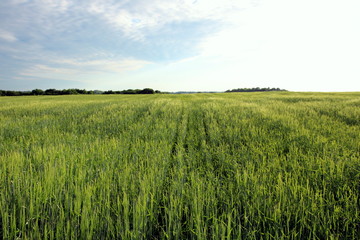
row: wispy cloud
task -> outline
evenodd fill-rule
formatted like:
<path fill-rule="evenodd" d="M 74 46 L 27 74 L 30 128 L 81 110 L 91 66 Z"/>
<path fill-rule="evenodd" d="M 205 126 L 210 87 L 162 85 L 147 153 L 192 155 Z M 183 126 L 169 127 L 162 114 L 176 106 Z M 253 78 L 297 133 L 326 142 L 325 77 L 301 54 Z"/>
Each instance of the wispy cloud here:
<path fill-rule="evenodd" d="M 17 39 L 15 35 L 13 33 L 3 30 L 0 29 L 0 39 L 8 42 L 13 42 L 17 41 Z"/>
<path fill-rule="evenodd" d="M 72 1 L 68 0 L 37 0 L 36 2 L 41 6 L 49 11 L 58 11 L 63 12 L 68 10 L 69 8 L 73 3 Z"/>
<path fill-rule="evenodd" d="M 136 70 L 150 63 L 150 62 L 142 60 L 131 59 L 113 60 L 101 59 L 88 61 L 88 60 L 63 59 L 62 59 L 54 60 L 52 62 L 70 67 L 83 68 L 84 71 L 97 72 L 103 72 L 122 73 L 126 71 L 131 71 Z"/>
<path fill-rule="evenodd" d="M 73 59 L 54 59 L 50 60 L 48 64 L 38 64 L 32 65 L 21 71 L 19 75 L 34 77 L 52 79 L 66 79 L 74 81 L 78 81 L 83 82 L 89 81 L 92 79 L 84 79 L 83 76 L 99 77 L 103 74 L 122 74 L 139 69 L 150 63 L 146 61 L 131 59 L 126 59 L 117 61 L 113 60 L 101 60 L 85 61 Z"/>
<path fill-rule="evenodd" d="M 37 77 L 47 78 L 55 75 L 55 76 L 62 75 L 76 75 L 82 73 L 78 70 L 76 70 L 68 68 L 52 67 L 45 65 L 40 64 L 36 64 L 36 65 L 30 67 L 21 72 L 20 75 L 28 76 Z"/>
<path fill-rule="evenodd" d="M 141 0 L 116 2 L 109 0 L 104 0 L 100 1 L 92 1 L 88 8 L 89 12 L 100 17 L 113 26 L 123 31 L 126 36 L 134 40 L 144 40 L 147 34 L 157 31 L 167 24 L 177 22 L 192 22 L 210 20 L 229 23 L 230 17 L 240 10 L 251 6 L 252 1 L 246 0 L 221 0 L 223 1 L 215 0 L 210 1 L 208 0 L 172 0 L 174 1 L 160 0 L 151 1 Z"/>

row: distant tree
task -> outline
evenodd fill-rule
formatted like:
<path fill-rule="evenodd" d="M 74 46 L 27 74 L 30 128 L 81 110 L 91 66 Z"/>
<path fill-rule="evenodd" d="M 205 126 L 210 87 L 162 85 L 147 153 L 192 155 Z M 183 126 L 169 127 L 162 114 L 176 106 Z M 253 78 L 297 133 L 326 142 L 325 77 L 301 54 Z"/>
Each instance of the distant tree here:
<path fill-rule="evenodd" d="M 35 89 L 31 91 L 31 95 L 44 95 L 44 91 L 40 89 Z"/>
<path fill-rule="evenodd" d="M 70 95 L 77 94 L 79 93 L 75 90 L 77 89 L 64 89 L 62 90 L 58 90 L 57 93 L 59 95 Z"/>
<path fill-rule="evenodd" d="M 20 96 L 22 95 L 20 91 L 5 91 L 5 95 L 6 94 L 5 96 Z"/>
<path fill-rule="evenodd" d="M 73 89 L 79 94 L 87 94 L 87 91 L 84 89 Z"/>
<path fill-rule="evenodd" d="M 0 96 L 19 96 L 28 94 L 29 92 L 14 91 L 10 90 L 0 90 Z"/>
<path fill-rule="evenodd" d="M 129 89 L 125 90 L 119 92 L 122 94 L 137 94 L 137 90 L 132 89 Z"/>
<path fill-rule="evenodd" d="M 261 88 L 258 87 L 254 88 L 241 88 L 224 91 L 227 92 L 258 92 L 275 91 L 286 91 L 288 90 L 277 88 Z"/>
<path fill-rule="evenodd" d="M 34 95 L 63 95 L 84 94 L 147 94 L 162 93 L 162 92 L 158 90 L 154 90 L 150 88 L 138 89 L 130 89 L 119 91 L 115 91 L 111 90 L 105 91 L 96 90 L 92 91 L 88 91 L 84 89 L 67 89 L 59 90 L 51 88 L 52 89 L 47 89 L 44 91 L 40 89 L 35 89 L 31 91 L 14 91 L 0 90 L 0 96 L 13 96 Z"/>
<path fill-rule="evenodd" d="M 44 91 L 45 95 L 59 95 L 60 93 L 60 91 L 55 89 L 48 89 Z"/>
<path fill-rule="evenodd" d="M 143 90 L 139 91 L 139 94 L 154 94 L 155 92 L 153 89 L 149 88 L 144 88 Z"/>

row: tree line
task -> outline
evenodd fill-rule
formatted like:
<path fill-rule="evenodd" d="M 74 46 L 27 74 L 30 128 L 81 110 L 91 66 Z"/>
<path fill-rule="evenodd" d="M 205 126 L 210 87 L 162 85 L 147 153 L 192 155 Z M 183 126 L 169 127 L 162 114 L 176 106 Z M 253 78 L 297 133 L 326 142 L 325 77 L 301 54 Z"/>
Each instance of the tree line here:
<path fill-rule="evenodd" d="M 277 91 L 286 91 L 288 90 L 277 88 L 261 88 L 258 87 L 254 88 L 240 88 L 224 91 L 227 92 L 260 92 Z"/>
<path fill-rule="evenodd" d="M 91 90 L 90 91 L 83 89 L 78 89 L 64 89 L 63 90 L 51 89 L 44 90 L 40 89 L 35 89 L 31 91 L 20 91 L 4 90 L 0 90 L 0 96 L 15 96 L 48 95 L 66 95 L 87 94 L 148 94 L 169 93 L 167 92 L 163 92 L 149 88 L 139 89 L 130 89 L 118 91 L 108 90 L 109 91 Z M 224 91 L 227 92 L 258 92 L 279 91 L 286 91 L 288 90 L 277 88 L 261 88 L 258 87 L 254 88 L 240 88 Z M 175 92 L 178 93 L 197 93 L 195 92 Z"/>
<path fill-rule="evenodd" d="M 150 88 L 145 88 L 143 89 L 131 89 L 119 91 L 113 91 L 111 90 L 103 92 L 103 94 L 151 94 L 160 93 L 162 92 L 158 90 L 154 90 Z"/>
<path fill-rule="evenodd" d="M 35 89 L 31 91 L 20 91 L 4 90 L 0 90 L 0 96 L 16 96 L 47 95 L 66 95 L 87 94 L 151 94 L 160 93 L 162 92 L 158 90 L 154 90 L 150 88 L 146 88 L 142 89 L 131 89 L 119 91 L 115 91 L 109 90 L 110 91 L 90 90 L 90 91 L 83 89 L 62 89 L 64 90 L 50 89 L 45 90 L 39 89 Z"/>

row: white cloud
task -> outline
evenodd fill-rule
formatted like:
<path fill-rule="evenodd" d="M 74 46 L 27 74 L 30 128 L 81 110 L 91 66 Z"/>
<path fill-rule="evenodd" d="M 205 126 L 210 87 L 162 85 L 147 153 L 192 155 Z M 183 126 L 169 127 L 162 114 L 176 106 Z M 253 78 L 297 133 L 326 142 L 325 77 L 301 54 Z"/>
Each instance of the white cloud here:
<path fill-rule="evenodd" d="M 20 72 L 20 75 L 25 76 L 42 78 L 51 79 L 64 79 L 73 81 L 86 82 L 91 82 L 94 78 L 98 79 L 105 74 L 116 76 L 139 69 L 150 63 L 146 61 L 139 60 L 133 59 L 125 59 L 117 61 L 113 60 L 101 60 L 85 61 L 70 59 L 54 59 L 49 61 L 49 64 L 37 64 L 29 67 Z"/>
<path fill-rule="evenodd" d="M 186 22 L 206 20 L 211 20 L 225 22 L 232 16 L 236 15 L 239 10 L 249 7 L 253 1 L 247 0 L 196 0 L 173 0 L 175 1 L 161 0 L 150 1 L 144 0 L 132 1 L 131 3 L 127 1 L 119 3 L 107 0 L 101 1 L 92 1 L 88 8 L 89 12 L 99 16 L 113 26 L 122 30 L 126 36 L 135 40 L 144 40 L 148 32 L 155 31 L 168 23 L 177 22 Z"/>
<path fill-rule="evenodd" d="M 1 39 L 8 42 L 16 42 L 17 40 L 16 36 L 13 33 L 3 30 L 0 29 L 0 39 Z"/>
<path fill-rule="evenodd" d="M 76 69 L 64 68 L 56 67 L 52 67 L 45 65 L 41 64 L 37 64 L 35 65 L 30 67 L 26 69 L 21 72 L 20 73 L 21 76 L 33 77 L 49 79 L 69 79 L 69 77 L 71 77 L 70 79 L 74 81 L 76 81 L 78 76 L 82 73 L 82 72 Z"/>
<path fill-rule="evenodd" d="M 202 52 L 202 56 L 209 57 L 216 57 L 220 65 L 228 64 L 225 75 L 229 77 L 230 73 L 238 78 L 240 84 L 250 85 L 255 83 L 270 86 L 301 90 L 322 89 L 331 91 L 349 89 L 360 90 L 360 72 L 357 67 L 360 63 L 360 34 L 358 30 L 360 2 L 355 0 L 343 1 L 332 0 L 328 1 L 322 0 L 315 1 L 307 0 L 300 1 L 280 0 L 274 0 L 261 3 L 257 8 L 249 8 L 237 16 L 232 16 L 232 25 L 205 39 L 199 46 Z"/>
<path fill-rule="evenodd" d="M 345 42 L 349 43 L 353 46 L 360 36 L 357 30 L 359 17 L 357 13 L 360 8 L 360 2 L 354 1 L 348 1 L 344 3 L 337 1 L 327 1 L 323 0 L 317 1 L 304 0 L 304 1 L 275 0 L 266 2 L 255 8 L 250 8 L 237 15 L 231 17 L 232 24 L 213 36 L 205 39 L 201 46 L 205 54 L 214 55 L 222 53 L 228 54 L 232 50 L 232 55 L 236 55 L 246 50 L 254 50 L 267 43 L 269 49 L 270 47 L 282 49 L 289 48 L 295 50 L 301 48 L 301 51 L 311 48 L 312 51 L 316 46 L 318 49 L 329 48 L 331 45 L 337 48 L 347 47 Z"/>
<path fill-rule="evenodd" d="M 12 0 L 11 3 L 16 4 L 22 4 L 28 2 L 28 0 Z"/>
<path fill-rule="evenodd" d="M 77 67 L 86 69 L 91 68 L 93 72 L 104 72 L 121 73 L 125 71 L 131 71 L 139 69 L 150 63 L 150 62 L 142 60 L 133 59 L 111 60 L 105 60 L 101 59 L 97 60 L 86 60 L 66 59 L 57 59 L 59 60 L 54 60 L 51 62 L 56 63 L 63 65 L 67 65 L 71 67 Z"/>
<path fill-rule="evenodd" d="M 63 12 L 67 11 L 72 4 L 73 3 L 69 0 L 37 0 L 35 1 L 38 6 L 50 12 L 56 11 L 57 12 Z"/>
<path fill-rule="evenodd" d="M 31 5 L 46 11 L 59 12 L 63 12 L 68 10 L 76 1 L 72 0 L 35 0 L 31 1 L 27 0 L 11 0 L 11 3 L 15 5 L 19 5 L 26 4 L 30 3 Z"/>

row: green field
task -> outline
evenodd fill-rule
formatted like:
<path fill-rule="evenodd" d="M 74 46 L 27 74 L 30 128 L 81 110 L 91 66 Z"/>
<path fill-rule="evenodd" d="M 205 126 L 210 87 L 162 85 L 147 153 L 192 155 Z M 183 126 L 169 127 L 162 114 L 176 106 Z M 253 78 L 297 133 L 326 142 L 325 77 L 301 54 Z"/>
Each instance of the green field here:
<path fill-rule="evenodd" d="M 7 239 L 360 239 L 360 93 L 273 93 L 240 93 L 172 95 L 123 95 L 0 97 L 0 238 Z"/>

